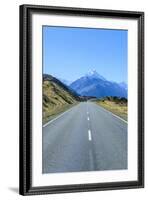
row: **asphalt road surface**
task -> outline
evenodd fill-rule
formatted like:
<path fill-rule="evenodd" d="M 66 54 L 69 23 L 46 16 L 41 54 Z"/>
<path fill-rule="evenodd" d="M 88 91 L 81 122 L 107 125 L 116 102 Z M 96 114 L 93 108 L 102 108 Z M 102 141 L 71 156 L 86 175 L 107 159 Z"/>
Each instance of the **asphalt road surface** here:
<path fill-rule="evenodd" d="M 87 171 L 106 170 L 116 170 L 127 169 L 127 122 L 115 116 L 106 110 L 92 102 L 82 102 L 60 115 L 43 126 L 43 150 L 42 155 L 43 173 L 71 172 Z"/>

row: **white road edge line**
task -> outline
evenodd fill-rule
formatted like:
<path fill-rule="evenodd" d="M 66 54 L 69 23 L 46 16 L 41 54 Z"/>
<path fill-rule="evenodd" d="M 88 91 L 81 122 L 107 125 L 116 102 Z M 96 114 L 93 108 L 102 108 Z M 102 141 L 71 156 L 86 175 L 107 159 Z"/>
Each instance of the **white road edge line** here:
<path fill-rule="evenodd" d="M 88 140 L 91 141 L 92 139 L 91 134 L 91 130 L 88 130 Z"/>
<path fill-rule="evenodd" d="M 59 118 L 65 114 L 71 111 L 75 106 L 72 107 L 72 108 L 66 111 L 59 115 L 55 118 L 43 125 L 43 127 L 45 127 L 51 123 Z"/>
<path fill-rule="evenodd" d="M 128 122 L 120 117 L 112 113 L 111 112 L 112 115 L 119 119 L 128 124 Z"/>
<path fill-rule="evenodd" d="M 101 109 L 106 111 L 117 118 L 124 122 L 128 124 L 128 122 L 120 117 L 116 115 L 104 108 L 100 106 L 99 106 Z"/>

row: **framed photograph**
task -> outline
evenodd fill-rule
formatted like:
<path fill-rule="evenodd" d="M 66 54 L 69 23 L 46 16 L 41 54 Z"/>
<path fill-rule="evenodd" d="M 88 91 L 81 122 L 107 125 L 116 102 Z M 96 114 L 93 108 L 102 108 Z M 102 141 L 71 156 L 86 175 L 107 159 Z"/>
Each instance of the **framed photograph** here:
<path fill-rule="evenodd" d="M 20 8 L 20 194 L 25 195 L 30 195 L 56 193 L 120 189 L 140 188 L 144 187 L 144 13 L 135 11 L 123 11 L 105 10 L 63 7 L 54 7 L 34 5 L 21 5 Z"/>

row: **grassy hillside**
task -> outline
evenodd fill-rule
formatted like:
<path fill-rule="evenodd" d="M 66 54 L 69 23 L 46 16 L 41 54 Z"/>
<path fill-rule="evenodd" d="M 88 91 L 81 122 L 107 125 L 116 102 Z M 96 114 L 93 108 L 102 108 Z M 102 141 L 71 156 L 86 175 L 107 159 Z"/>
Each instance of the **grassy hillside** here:
<path fill-rule="evenodd" d="M 64 111 L 69 108 L 75 104 L 79 101 L 79 98 L 77 94 L 73 91 L 72 91 L 65 85 L 57 79 L 53 77 L 50 75 L 43 75 L 43 123 L 44 123 L 51 119 L 60 113 Z"/>
<path fill-rule="evenodd" d="M 101 99 L 100 99 L 96 101 L 97 104 L 103 107 L 108 110 L 117 115 L 125 120 L 127 120 L 128 115 L 127 117 L 128 110 L 127 103 L 128 103 L 126 98 L 110 97 L 106 97 Z"/>

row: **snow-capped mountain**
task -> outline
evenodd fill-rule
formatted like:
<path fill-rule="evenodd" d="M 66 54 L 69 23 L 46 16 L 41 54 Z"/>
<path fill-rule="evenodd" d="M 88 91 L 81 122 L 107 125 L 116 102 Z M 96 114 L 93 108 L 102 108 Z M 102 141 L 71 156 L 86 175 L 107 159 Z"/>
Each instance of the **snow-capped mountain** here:
<path fill-rule="evenodd" d="M 118 83 L 109 81 L 104 78 L 104 77 L 99 74 L 94 70 L 92 70 L 84 76 L 83 76 L 72 83 L 69 86 L 79 94 L 84 96 L 90 96 L 101 97 L 110 96 L 127 97 L 127 89 L 126 89 Z"/>
<path fill-rule="evenodd" d="M 101 79 L 105 81 L 107 80 L 102 76 L 99 74 L 98 74 L 96 70 L 90 70 L 86 75 L 86 77 L 96 78 Z"/>

